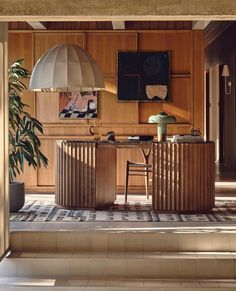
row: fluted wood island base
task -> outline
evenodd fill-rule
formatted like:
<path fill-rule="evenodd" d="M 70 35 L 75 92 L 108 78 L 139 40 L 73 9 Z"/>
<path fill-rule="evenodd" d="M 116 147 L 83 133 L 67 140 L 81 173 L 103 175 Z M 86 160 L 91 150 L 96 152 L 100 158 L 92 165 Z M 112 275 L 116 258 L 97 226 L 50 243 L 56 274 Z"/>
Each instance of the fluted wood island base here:
<path fill-rule="evenodd" d="M 215 147 L 213 142 L 203 142 L 201 143 L 153 143 L 153 150 L 153 209 L 166 212 L 210 212 L 214 206 L 215 196 Z"/>
<path fill-rule="evenodd" d="M 152 204 L 154 210 L 166 212 L 206 212 L 211 211 L 214 205 L 214 191 L 215 171 L 214 162 L 215 158 L 214 153 L 214 143 L 210 142 L 194 143 L 160 143 L 154 142 L 138 143 L 118 142 L 114 143 L 86 141 L 57 141 L 57 163 L 56 186 L 56 203 L 64 207 L 79 208 L 103 208 L 104 206 L 113 204 L 116 197 L 116 152 L 117 148 L 132 147 L 147 148 L 152 147 L 152 181 Z"/>

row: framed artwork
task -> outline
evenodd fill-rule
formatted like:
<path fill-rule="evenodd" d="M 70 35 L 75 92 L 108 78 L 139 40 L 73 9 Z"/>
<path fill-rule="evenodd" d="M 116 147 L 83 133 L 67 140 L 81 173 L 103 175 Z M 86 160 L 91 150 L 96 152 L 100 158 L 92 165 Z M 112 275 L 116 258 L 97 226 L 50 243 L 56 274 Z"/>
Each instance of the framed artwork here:
<path fill-rule="evenodd" d="M 59 118 L 66 119 L 75 119 L 79 118 L 80 119 L 84 119 L 97 118 L 97 91 L 92 91 L 82 92 L 76 91 L 74 92 L 60 92 L 59 95 Z"/>
<path fill-rule="evenodd" d="M 170 52 L 124 52 L 120 51 L 118 54 L 118 88 L 117 101 L 130 101 L 151 102 L 168 102 L 170 98 L 169 86 L 170 72 Z"/>

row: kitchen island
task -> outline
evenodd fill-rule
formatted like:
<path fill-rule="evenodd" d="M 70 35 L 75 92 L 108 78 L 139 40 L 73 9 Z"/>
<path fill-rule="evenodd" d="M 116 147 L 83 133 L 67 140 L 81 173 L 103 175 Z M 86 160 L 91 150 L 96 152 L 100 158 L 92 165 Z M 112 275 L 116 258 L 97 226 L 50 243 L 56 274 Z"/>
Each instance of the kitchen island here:
<path fill-rule="evenodd" d="M 116 142 L 96 141 L 74 141 L 66 140 L 64 141 L 57 141 L 56 192 L 56 203 L 61 206 L 70 208 L 93 209 L 101 209 L 113 204 L 116 199 L 116 168 L 117 156 L 116 151 L 120 148 L 152 148 L 152 157 L 149 162 L 152 166 L 152 205 L 154 210 L 166 212 L 210 212 L 214 206 L 215 193 L 214 189 L 215 175 L 215 165 L 214 142 L 183 143 L 161 142 L 134 142 L 120 141 Z"/>

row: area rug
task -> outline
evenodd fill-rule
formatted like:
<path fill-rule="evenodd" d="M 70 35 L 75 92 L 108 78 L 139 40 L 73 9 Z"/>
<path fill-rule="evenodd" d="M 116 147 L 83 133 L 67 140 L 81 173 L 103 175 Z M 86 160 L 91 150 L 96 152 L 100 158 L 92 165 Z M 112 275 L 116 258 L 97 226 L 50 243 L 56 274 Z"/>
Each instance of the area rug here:
<path fill-rule="evenodd" d="M 47 204 L 46 202 L 38 201 L 26 201 L 24 207 L 17 213 L 11 213 L 10 218 L 10 222 L 100 222 L 110 222 L 115 221 L 119 222 L 123 221 L 136 222 L 229 222 L 236 223 L 236 205 L 235 201 L 217 201 L 213 213 L 209 214 L 177 214 L 159 213 L 156 211 L 151 210 L 151 203 L 142 203 L 138 202 L 122 204 L 115 204 L 108 209 L 102 210 L 70 210 L 61 208 L 54 204 Z"/>

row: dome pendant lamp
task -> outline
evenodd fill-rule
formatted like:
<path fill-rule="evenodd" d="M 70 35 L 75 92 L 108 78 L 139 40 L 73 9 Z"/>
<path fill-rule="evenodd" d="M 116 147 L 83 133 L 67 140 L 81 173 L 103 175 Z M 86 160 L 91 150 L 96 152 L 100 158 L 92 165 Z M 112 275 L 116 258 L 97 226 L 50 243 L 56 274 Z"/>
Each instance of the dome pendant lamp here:
<path fill-rule="evenodd" d="M 31 91 L 57 91 L 61 92 L 84 91 L 98 91 L 104 89 L 104 78 L 101 69 L 92 57 L 84 50 L 77 45 L 73 44 L 59 44 L 49 49 L 37 62 L 32 72 L 29 87 Z"/>

